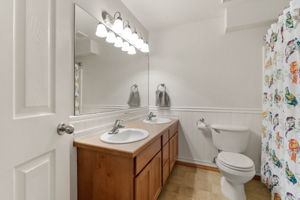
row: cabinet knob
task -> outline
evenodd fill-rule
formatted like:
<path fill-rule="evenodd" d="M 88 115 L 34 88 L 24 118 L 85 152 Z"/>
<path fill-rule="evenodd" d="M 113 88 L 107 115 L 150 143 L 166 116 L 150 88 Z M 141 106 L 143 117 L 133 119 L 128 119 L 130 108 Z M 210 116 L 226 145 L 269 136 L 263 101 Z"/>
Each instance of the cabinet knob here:
<path fill-rule="evenodd" d="M 65 133 L 68 134 L 73 134 L 74 132 L 74 126 L 72 125 L 68 125 L 64 123 L 60 123 L 57 127 L 57 131 L 58 135 L 64 135 Z"/>

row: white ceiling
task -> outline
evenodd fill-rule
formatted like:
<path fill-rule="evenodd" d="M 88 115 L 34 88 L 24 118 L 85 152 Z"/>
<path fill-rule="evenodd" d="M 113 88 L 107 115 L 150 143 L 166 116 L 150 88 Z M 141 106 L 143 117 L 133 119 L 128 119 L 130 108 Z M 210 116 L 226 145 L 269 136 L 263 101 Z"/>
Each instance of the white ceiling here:
<path fill-rule="evenodd" d="M 224 7 L 222 5 L 221 0 L 121 0 L 126 6 L 137 18 L 148 30 L 155 30 L 163 28 L 197 21 L 205 19 L 218 17 L 223 15 L 224 11 Z"/>

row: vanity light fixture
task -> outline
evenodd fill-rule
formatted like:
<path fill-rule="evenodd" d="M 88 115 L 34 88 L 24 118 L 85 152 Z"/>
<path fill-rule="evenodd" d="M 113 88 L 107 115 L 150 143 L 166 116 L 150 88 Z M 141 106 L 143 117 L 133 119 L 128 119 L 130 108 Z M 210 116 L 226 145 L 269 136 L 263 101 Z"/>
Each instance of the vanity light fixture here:
<path fill-rule="evenodd" d="M 125 41 L 124 43 L 123 41 L 122 49 L 120 50 L 127 52 L 129 49 L 129 43 Z"/>
<path fill-rule="evenodd" d="M 129 40 L 131 41 L 129 42 L 135 45 L 139 37 L 136 31 L 134 31 Z"/>
<path fill-rule="evenodd" d="M 111 31 L 109 31 L 106 38 L 106 42 L 111 43 L 115 43 L 116 39 L 116 38 L 115 34 Z"/>
<path fill-rule="evenodd" d="M 129 55 L 133 55 L 136 54 L 136 50 L 135 50 L 134 46 L 130 46 L 128 52 Z"/>
<path fill-rule="evenodd" d="M 96 32 L 96 36 L 101 37 L 99 38 L 103 38 L 107 37 L 108 32 L 107 31 L 106 27 L 101 23 L 100 22 L 97 26 Z"/>
<path fill-rule="evenodd" d="M 142 48 L 144 45 L 144 40 L 142 38 L 138 38 L 136 42 L 136 44 L 135 44 L 138 49 L 142 49 Z"/>
<path fill-rule="evenodd" d="M 122 36 L 125 38 L 123 39 L 129 40 L 131 38 L 132 34 L 131 28 L 128 21 L 124 21 L 128 23 L 127 24 L 124 29 L 122 33 Z"/>
<path fill-rule="evenodd" d="M 123 27 L 124 29 L 123 25 L 123 21 L 121 17 L 121 13 L 120 12 L 116 12 L 114 15 L 114 20 L 112 28 L 113 30 L 114 31 L 119 34 L 123 32 Z"/>
<path fill-rule="evenodd" d="M 117 36 L 115 41 L 114 46 L 118 48 L 121 48 L 123 44 L 123 41 L 121 37 Z"/>
<path fill-rule="evenodd" d="M 149 53 L 149 47 L 148 43 L 144 43 L 143 47 L 141 49 L 142 52 L 145 53 Z"/>
<path fill-rule="evenodd" d="M 128 52 L 128 54 L 132 55 L 136 54 L 136 49 L 138 49 L 142 52 L 144 53 L 148 53 L 149 52 L 149 48 L 148 44 L 144 41 L 142 35 L 141 38 L 136 30 L 135 29 L 132 33 L 132 30 L 127 20 L 125 21 L 126 25 L 124 27 L 124 23 L 121 17 L 121 13 L 117 11 L 114 15 L 114 17 L 105 11 L 102 12 L 102 17 L 104 22 L 100 22 L 97 26 L 96 32 L 95 35 L 101 38 L 105 38 L 106 42 L 114 44 L 115 47 L 121 48 L 122 51 Z"/>

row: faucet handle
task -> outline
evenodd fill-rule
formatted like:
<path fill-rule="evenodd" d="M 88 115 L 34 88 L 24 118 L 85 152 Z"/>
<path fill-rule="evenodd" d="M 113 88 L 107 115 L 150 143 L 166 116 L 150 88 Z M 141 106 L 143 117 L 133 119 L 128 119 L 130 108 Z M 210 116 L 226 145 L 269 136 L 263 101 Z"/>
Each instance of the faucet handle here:
<path fill-rule="evenodd" d="M 113 124 L 117 125 L 124 121 L 125 120 L 118 119 L 114 121 L 116 122 Z"/>
<path fill-rule="evenodd" d="M 125 121 L 121 119 L 117 119 L 115 122 L 115 125 L 113 126 L 117 126 L 119 128 L 123 128 L 126 127 L 120 124 L 124 122 Z"/>

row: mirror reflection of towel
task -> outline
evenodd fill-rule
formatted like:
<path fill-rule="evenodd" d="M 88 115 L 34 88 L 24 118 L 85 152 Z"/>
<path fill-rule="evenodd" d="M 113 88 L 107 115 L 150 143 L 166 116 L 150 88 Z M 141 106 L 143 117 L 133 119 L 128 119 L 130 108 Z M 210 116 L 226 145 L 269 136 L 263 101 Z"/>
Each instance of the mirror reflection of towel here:
<path fill-rule="evenodd" d="M 131 90 L 130 95 L 128 101 L 128 105 L 131 107 L 140 107 L 140 97 L 139 92 L 138 90 L 132 91 L 134 90 Z"/>
<path fill-rule="evenodd" d="M 169 107 L 170 105 L 170 99 L 168 93 L 166 91 L 162 91 L 158 89 L 156 92 L 156 106 L 163 107 Z"/>

